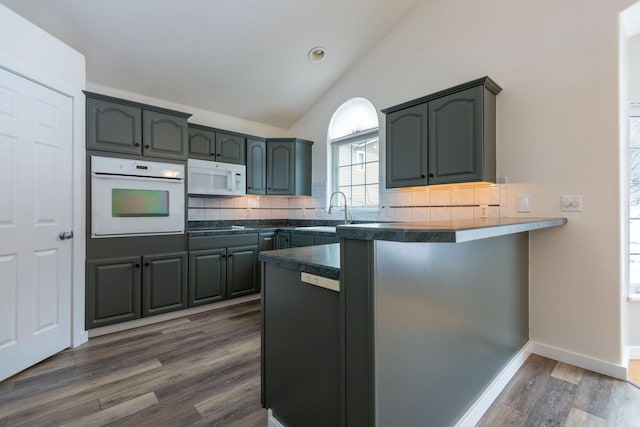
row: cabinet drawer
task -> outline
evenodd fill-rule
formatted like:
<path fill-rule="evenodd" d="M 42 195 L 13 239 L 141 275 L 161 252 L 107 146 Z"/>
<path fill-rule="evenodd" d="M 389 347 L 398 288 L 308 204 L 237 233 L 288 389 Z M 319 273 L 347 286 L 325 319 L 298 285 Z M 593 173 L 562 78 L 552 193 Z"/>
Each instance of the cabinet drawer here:
<path fill-rule="evenodd" d="M 205 236 L 201 236 L 189 237 L 188 242 L 189 250 L 199 250 L 206 249 L 225 248 L 235 246 L 254 245 L 258 244 L 258 233 L 252 233 L 250 234 L 235 234 L 227 235 Z"/>

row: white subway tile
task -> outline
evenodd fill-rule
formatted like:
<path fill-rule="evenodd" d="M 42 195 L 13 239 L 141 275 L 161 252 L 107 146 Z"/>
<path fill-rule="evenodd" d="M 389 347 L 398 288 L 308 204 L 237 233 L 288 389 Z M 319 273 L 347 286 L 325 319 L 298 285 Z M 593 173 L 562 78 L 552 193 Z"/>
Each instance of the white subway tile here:
<path fill-rule="evenodd" d="M 221 210 L 217 209 L 205 209 L 204 212 L 204 219 L 207 220 L 217 220 L 222 219 L 221 216 Z"/>
<path fill-rule="evenodd" d="M 395 211 L 395 215 L 397 220 L 400 221 L 404 221 L 408 222 L 412 221 L 412 213 L 413 209 L 409 208 L 396 208 Z"/>
<path fill-rule="evenodd" d="M 451 189 L 447 188 L 443 188 L 439 189 L 430 189 L 430 206 L 451 206 Z"/>
<path fill-rule="evenodd" d="M 214 198 L 210 197 L 204 199 L 204 207 L 209 208 L 219 208 L 220 206 L 220 199 L 218 198 Z"/>
<path fill-rule="evenodd" d="M 421 208 L 416 208 L 412 209 L 413 213 L 412 214 L 412 221 L 417 222 L 429 221 L 430 219 L 430 208 L 420 207 Z"/>
<path fill-rule="evenodd" d="M 385 190 L 382 194 L 382 205 L 385 206 L 397 206 L 396 199 L 397 192 L 390 190 Z"/>
<path fill-rule="evenodd" d="M 508 217 L 509 214 L 509 210 L 507 206 L 501 206 L 500 209 L 500 217 Z"/>
<path fill-rule="evenodd" d="M 244 197 L 238 197 L 234 198 L 234 207 L 238 209 L 246 209 L 248 206 L 248 201 L 246 196 Z"/>
<path fill-rule="evenodd" d="M 474 204 L 474 188 L 453 188 L 451 191 L 451 205 L 453 206 L 466 205 L 470 205 Z"/>
<path fill-rule="evenodd" d="M 413 206 L 412 193 L 411 191 L 400 191 L 396 196 L 396 200 L 397 206 L 405 206 L 403 207 Z"/>
<path fill-rule="evenodd" d="M 430 206 L 430 191 L 428 190 L 421 189 L 419 190 L 414 190 L 412 193 L 412 206 Z"/>
<path fill-rule="evenodd" d="M 235 206 L 235 202 L 234 198 L 228 197 L 224 197 L 219 199 L 219 206 L 225 208 L 234 208 Z"/>
<path fill-rule="evenodd" d="M 204 218 L 204 209 L 188 209 L 188 220 L 192 221 L 203 220 Z"/>
<path fill-rule="evenodd" d="M 451 208 L 449 207 L 431 207 L 430 210 L 430 220 L 432 221 L 451 220 Z"/>
<path fill-rule="evenodd" d="M 189 197 L 188 200 L 188 207 L 197 207 L 202 208 L 206 205 L 204 205 L 205 199 L 198 197 Z"/>
<path fill-rule="evenodd" d="M 489 218 L 499 218 L 500 214 L 500 207 L 496 206 L 490 206 L 488 211 L 489 213 Z"/>
<path fill-rule="evenodd" d="M 500 185 L 500 207 L 504 207 L 508 206 L 508 184 L 504 184 Z"/>
<path fill-rule="evenodd" d="M 451 220 L 469 219 L 473 219 L 474 217 L 474 211 L 473 207 L 452 207 L 451 210 Z"/>
<path fill-rule="evenodd" d="M 474 190 L 474 196 L 475 204 L 480 205 L 499 205 L 500 201 L 500 189 L 496 184 L 491 186 L 475 187 Z"/>

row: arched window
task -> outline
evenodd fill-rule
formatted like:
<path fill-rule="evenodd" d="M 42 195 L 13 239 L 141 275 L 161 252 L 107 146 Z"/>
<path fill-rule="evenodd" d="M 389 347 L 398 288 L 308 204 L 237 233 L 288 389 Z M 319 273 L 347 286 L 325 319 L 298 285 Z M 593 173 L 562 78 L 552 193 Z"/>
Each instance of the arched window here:
<path fill-rule="evenodd" d="M 376 110 L 372 103 L 364 98 L 354 98 L 347 101 L 338 108 L 331 119 L 329 127 L 329 135 L 331 154 L 331 191 L 341 191 L 346 194 L 348 206 L 379 206 L 379 137 L 378 132 L 379 124 Z"/>

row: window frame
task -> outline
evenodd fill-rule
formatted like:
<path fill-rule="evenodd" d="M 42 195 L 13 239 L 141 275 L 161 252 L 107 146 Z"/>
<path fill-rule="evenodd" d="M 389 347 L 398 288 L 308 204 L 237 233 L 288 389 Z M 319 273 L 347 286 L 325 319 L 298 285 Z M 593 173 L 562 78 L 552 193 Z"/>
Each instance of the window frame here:
<path fill-rule="evenodd" d="M 628 231 L 627 251 L 628 267 L 628 277 L 629 295 L 640 299 L 640 281 L 636 282 L 631 281 L 632 273 L 632 255 L 638 255 L 638 253 L 632 251 L 632 240 L 631 236 L 632 224 L 640 220 L 631 216 L 633 180 L 633 160 L 631 134 L 631 122 L 633 118 L 640 119 L 640 103 L 631 103 L 628 118 L 629 129 L 628 152 L 628 165 L 629 169 L 628 180 L 628 200 L 627 207 Z"/>
<path fill-rule="evenodd" d="M 339 168 L 338 153 L 338 147 L 344 145 L 349 145 L 359 141 L 364 141 L 369 139 L 378 138 L 378 145 L 380 148 L 380 142 L 379 127 L 375 127 L 348 135 L 330 140 L 331 157 L 331 192 L 339 191 L 339 185 L 338 172 Z M 350 211 L 359 211 L 378 212 L 380 209 L 380 199 L 381 195 L 380 180 L 380 171 L 381 157 L 379 153 L 377 162 L 378 164 L 377 183 L 378 187 L 378 204 L 374 205 L 355 206 L 349 203 L 347 205 Z M 374 162 L 367 162 L 365 157 L 362 170 L 365 172 L 366 164 Z M 351 167 L 359 167 L 359 163 L 352 163 Z"/>

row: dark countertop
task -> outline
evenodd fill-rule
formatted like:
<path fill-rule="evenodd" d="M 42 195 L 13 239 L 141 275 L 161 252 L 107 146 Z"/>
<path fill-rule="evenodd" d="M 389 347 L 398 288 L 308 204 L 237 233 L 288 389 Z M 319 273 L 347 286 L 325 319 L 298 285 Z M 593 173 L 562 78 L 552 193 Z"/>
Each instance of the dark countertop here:
<path fill-rule="evenodd" d="M 338 280 L 340 273 L 340 244 L 330 244 L 278 250 L 261 252 L 258 259 L 261 261 L 313 274 L 332 279 Z"/>
<path fill-rule="evenodd" d="M 517 218 L 491 218 L 460 220 L 421 222 L 387 223 L 355 224 L 337 226 L 337 236 L 340 238 L 360 240 L 382 240 L 404 242 L 463 242 L 559 226 L 567 223 L 567 218 L 544 218 L 521 217 Z"/>
<path fill-rule="evenodd" d="M 189 237 L 212 236 L 230 234 L 244 234 L 274 232 L 290 232 L 294 231 L 306 234 L 332 237 L 336 236 L 335 229 L 329 229 L 326 227 L 334 227 L 342 222 L 326 221 L 281 221 L 276 220 L 271 223 L 257 220 L 249 220 L 241 221 L 189 221 L 187 233 Z M 233 226 L 240 226 L 245 228 L 233 228 Z"/>

